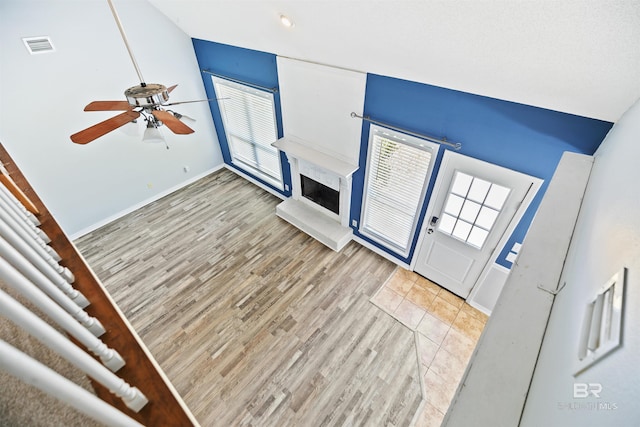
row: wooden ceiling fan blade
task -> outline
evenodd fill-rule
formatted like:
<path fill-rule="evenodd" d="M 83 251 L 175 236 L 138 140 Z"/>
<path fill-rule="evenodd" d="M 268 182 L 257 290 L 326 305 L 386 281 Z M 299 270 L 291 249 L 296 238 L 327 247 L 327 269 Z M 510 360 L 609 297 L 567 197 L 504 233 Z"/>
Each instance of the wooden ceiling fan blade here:
<path fill-rule="evenodd" d="M 120 127 L 136 119 L 140 116 L 140 113 L 133 111 L 127 111 L 118 115 L 94 125 L 75 134 L 70 137 L 73 142 L 79 144 L 86 144 Z"/>
<path fill-rule="evenodd" d="M 124 111 L 131 110 L 131 105 L 126 101 L 93 101 L 87 105 L 84 109 L 84 111 Z"/>
<path fill-rule="evenodd" d="M 170 93 L 178 86 L 178 84 L 174 84 L 176 85 L 173 85 L 167 88 L 167 92 Z"/>
<path fill-rule="evenodd" d="M 160 110 L 153 110 L 152 112 L 155 117 L 159 120 L 163 122 L 170 130 L 176 134 L 189 134 L 195 131 L 189 127 L 182 122 L 178 119 L 171 113 L 166 111 Z"/>

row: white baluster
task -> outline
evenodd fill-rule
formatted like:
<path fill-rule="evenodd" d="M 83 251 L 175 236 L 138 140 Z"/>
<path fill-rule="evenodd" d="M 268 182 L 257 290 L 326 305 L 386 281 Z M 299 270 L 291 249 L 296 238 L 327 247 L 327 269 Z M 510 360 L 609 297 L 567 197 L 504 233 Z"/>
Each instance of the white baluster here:
<path fill-rule="evenodd" d="M 59 264 L 49 257 L 43 252 L 43 248 L 36 244 L 28 236 L 20 235 L 20 230 L 17 231 L 0 218 L 0 236 L 6 240 L 44 274 L 71 299 L 83 308 L 89 306 L 89 301 L 78 291 L 69 285 L 68 275 L 63 275 L 64 270 L 69 270 L 61 267 Z"/>
<path fill-rule="evenodd" d="M 5 259 L 0 256 L 0 277 L 8 284 L 18 291 L 33 303 L 48 316 L 95 355 L 99 357 L 103 364 L 115 372 L 126 364 L 121 356 L 114 350 L 110 348 L 79 323 L 68 313 L 56 304 L 24 276 Z M 4 245 L 6 242 L 0 240 L 0 251 L 4 253 Z"/>
<path fill-rule="evenodd" d="M 83 388 L 57 373 L 51 369 L 11 346 L 4 341 L 0 339 L 0 368 L 26 383 L 36 387 L 46 393 L 60 400 L 91 418 L 110 427 L 144 427 L 144 426 Z"/>
<path fill-rule="evenodd" d="M 4 198 L 4 193 L 0 192 L 0 209 L 4 210 L 10 216 L 26 231 L 35 238 L 38 238 L 45 245 L 51 242 L 51 240 L 48 235 L 29 221 L 26 217 L 21 215 L 18 210 L 5 196 Z"/>
<path fill-rule="evenodd" d="M 39 270 L 21 253 L 8 242 L 0 236 L 0 257 L 7 261 L 28 279 L 28 286 L 21 288 L 21 293 L 30 299 L 29 295 L 40 292 L 47 301 L 53 304 L 52 300 L 61 307 L 78 322 L 79 322 L 95 336 L 98 337 L 105 333 L 105 329 L 102 325 L 96 318 L 92 317 L 72 300 L 63 292 L 47 277 Z M 40 308 L 46 312 L 45 308 Z M 32 290 L 29 288 L 36 288 Z"/>
<path fill-rule="evenodd" d="M 12 203 L 14 205 L 15 205 L 22 215 L 23 215 L 36 226 L 41 225 L 40 221 L 35 215 L 28 211 L 24 205 L 3 185 L 0 185 L 0 189 Z"/>
<path fill-rule="evenodd" d="M 4 209 L 0 209 L 0 219 L 6 223 L 26 241 L 28 241 L 30 245 L 41 248 L 43 256 L 48 260 L 50 258 L 52 263 L 57 264 L 61 259 L 60 255 L 56 252 L 34 233 L 30 233 L 8 213 Z M 61 271 L 62 267 L 60 267 Z"/>
<path fill-rule="evenodd" d="M 121 398 L 127 407 L 137 412 L 148 403 L 148 399 L 137 388 L 133 387 L 117 376 L 99 362 L 70 341 L 47 323 L 4 292 L 0 290 L 0 313 L 21 327 L 44 344 L 108 389 L 117 396 Z"/>

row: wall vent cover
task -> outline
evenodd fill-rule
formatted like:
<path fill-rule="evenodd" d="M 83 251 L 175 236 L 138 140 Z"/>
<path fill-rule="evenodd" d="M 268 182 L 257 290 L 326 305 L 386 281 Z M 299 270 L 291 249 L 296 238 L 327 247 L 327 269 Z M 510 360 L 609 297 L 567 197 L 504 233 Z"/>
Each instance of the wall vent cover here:
<path fill-rule="evenodd" d="M 626 268 L 622 268 L 619 272 L 614 275 L 599 291 L 594 299 L 586 306 L 578 350 L 578 361 L 574 375 L 577 376 L 621 345 L 626 276 Z"/>
<path fill-rule="evenodd" d="M 40 36 L 38 37 L 27 37 L 22 39 L 26 47 L 30 54 L 34 55 L 35 54 L 47 53 L 55 51 L 54 47 L 49 36 Z"/>

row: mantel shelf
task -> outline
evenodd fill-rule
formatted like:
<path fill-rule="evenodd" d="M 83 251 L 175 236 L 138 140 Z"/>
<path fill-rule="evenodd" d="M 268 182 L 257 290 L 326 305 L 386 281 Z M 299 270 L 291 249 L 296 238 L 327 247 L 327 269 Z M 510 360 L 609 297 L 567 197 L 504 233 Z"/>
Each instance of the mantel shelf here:
<path fill-rule="evenodd" d="M 354 165 L 332 156 L 326 153 L 313 148 L 296 137 L 288 136 L 277 140 L 271 145 L 282 151 L 288 156 L 303 160 L 312 163 L 337 175 L 344 178 L 349 178 L 354 172 L 358 170 L 358 166 Z"/>

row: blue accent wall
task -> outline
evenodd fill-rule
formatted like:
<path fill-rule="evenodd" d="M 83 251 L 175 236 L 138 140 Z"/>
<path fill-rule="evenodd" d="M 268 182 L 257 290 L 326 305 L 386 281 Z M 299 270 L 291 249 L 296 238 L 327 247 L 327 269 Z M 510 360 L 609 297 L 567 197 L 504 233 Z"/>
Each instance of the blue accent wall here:
<path fill-rule="evenodd" d="M 279 88 L 277 68 L 276 55 L 268 53 L 197 39 L 192 39 L 196 56 L 200 69 L 255 85 L 270 88 Z M 219 109 L 216 100 L 209 103 L 225 163 L 231 167 L 237 169 L 231 162 L 231 157 Z M 263 184 L 286 196 L 291 196 L 291 179 L 289 166 L 284 153 L 280 153 L 284 184 L 288 186 L 289 190 L 283 191 L 243 170 L 247 174 Z M 283 135 L 283 131 L 280 96 L 278 90 L 274 95 L 278 135 L 280 139 Z M 216 97 L 210 73 L 201 72 L 208 99 Z"/>
<path fill-rule="evenodd" d="M 433 86 L 379 75 L 368 74 L 363 115 L 401 128 L 462 143 L 460 153 L 543 179 L 545 182 L 497 259 L 497 263 L 510 269 L 511 265 L 505 258 L 514 243 L 523 241 L 525 235 L 563 152 L 568 151 L 592 155 L 612 126 L 612 123 Z M 359 168 L 353 178 L 353 192 L 351 218 L 360 222 L 360 218 L 369 132 L 369 123 L 363 121 Z M 441 145 L 427 192 L 425 205 L 420 213 L 418 231 L 422 225 L 426 209 L 440 165 L 446 146 Z M 409 257 L 403 258 L 361 235 L 354 229 L 354 233 L 408 264 L 414 252 L 418 235 L 415 236 Z"/>

